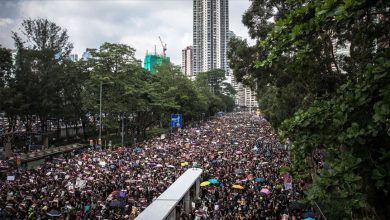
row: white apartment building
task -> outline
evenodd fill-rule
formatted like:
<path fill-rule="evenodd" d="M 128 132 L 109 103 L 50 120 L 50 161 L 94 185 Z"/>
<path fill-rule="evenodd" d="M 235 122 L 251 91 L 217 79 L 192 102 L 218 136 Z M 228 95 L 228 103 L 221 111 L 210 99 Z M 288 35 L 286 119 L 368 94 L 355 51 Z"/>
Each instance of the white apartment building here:
<path fill-rule="evenodd" d="M 229 23 L 228 0 L 193 0 L 193 74 L 195 75 L 200 72 L 208 71 L 214 69 L 222 69 L 228 72 L 227 57 L 227 35 L 229 28 Z"/>
<path fill-rule="evenodd" d="M 181 68 L 184 75 L 190 78 L 193 76 L 193 47 L 191 46 L 187 46 L 186 48 L 182 50 L 182 63 Z"/>
<path fill-rule="evenodd" d="M 237 83 L 233 75 L 231 78 L 231 83 L 233 87 L 236 91 L 237 92 L 235 96 L 235 105 L 238 107 L 246 109 L 248 111 L 256 111 L 257 106 L 258 108 L 258 103 L 256 99 L 256 95 L 255 91 L 252 90 L 241 83 Z"/>

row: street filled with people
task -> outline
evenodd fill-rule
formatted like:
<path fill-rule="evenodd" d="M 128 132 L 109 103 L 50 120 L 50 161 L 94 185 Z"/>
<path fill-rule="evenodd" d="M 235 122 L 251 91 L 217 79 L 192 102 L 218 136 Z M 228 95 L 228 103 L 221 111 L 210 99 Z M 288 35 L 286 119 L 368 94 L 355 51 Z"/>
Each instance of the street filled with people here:
<path fill-rule="evenodd" d="M 78 154 L 56 158 L 33 169 L 20 169 L 10 170 L 5 178 L 0 180 L 0 219 L 133 219 L 158 197 L 163 192 L 182 174 L 188 169 L 195 167 L 203 169 L 200 198 L 194 204 L 191 215 L 181 214 L 177 218 L 189 219 L 315 219 L 313 210 L 300 202 L 305 186 L 304 181 L 293 179 L 287 171 L 290 164 L 288 150 L 280 143 L 275 131 L 263 117 L 248 113 L 230 113 L 211 120 L 193 124 L 169 134 L 147 140 L 132 148 L 121 147 L 106 149 L 98 149 L 90 148 Z"/>

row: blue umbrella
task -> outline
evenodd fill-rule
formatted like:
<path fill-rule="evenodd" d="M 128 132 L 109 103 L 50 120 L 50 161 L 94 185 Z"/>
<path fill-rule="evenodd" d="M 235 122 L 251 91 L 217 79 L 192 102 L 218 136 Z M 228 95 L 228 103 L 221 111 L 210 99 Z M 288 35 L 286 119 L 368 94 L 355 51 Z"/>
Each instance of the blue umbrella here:
<path fill-rule="evenodd" d="M 315 218 L 315 214 L 314 213 L 309 211 L 309 212 L 302 213 L 304 214 L 302 216 L 304 219 L 309 218 Z"/>
<path fill-rule="evenodd" d="M 121 198 L 125 198 L 126 196 L 124 191 L 120 191 L 119 196 Z"/>
<path fill-rule="evenodd" d="M 207 180 L 212 184 L 217 184 L 220 182 L 216 179 L 215 178 Z"/>
<path fill-rule="evenodd" d="M 265 182 L 265 179 L 263 178 L 255 178 L 255 182 L 261 182 L 259 183 Z"/>
<path fill-rule="evenodd" d="M 315 219 L 310 217 L 308 218 L 304 218 L 304 220 L 315 220 Z"/>

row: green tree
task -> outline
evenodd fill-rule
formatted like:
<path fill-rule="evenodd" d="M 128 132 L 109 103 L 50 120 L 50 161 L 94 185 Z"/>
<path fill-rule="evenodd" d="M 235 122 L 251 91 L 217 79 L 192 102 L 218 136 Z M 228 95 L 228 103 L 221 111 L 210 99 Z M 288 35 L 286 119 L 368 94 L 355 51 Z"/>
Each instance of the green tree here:
<path fill-rule="evenodd" d="M 334 68 L 336 62 L 333 53 L 332 42 L 323 43 L 324 36 L 314 31 L 306 33 L 307 37 L 312 39 L 306 39 L 296 38 L 297 42 L 306 42 L 307 46 L 300 46 L 296 44 L 287 44 L 291 47 L 277 53 L 275 50 L 279 42 L 286 42 L 281 38 L 271 38 L 273 31 L 278 28 L 279 22 L 289 15 L 291 11 L 298 10 L 306 2 L 297 2 L 272 0 L 270 1 L 252 1 L 252 5 L 246 12 L 243 17 L 243 23 L 248 27 L 251 37 L 256 41 L 255 45 L 251 46 L 244 40 L 233 38 L 229 43 L 229 48 L 228 56 L 230 60 L 230 64 L 238 81 L 243 83 L 253 89 L 257 89 L 258 101 L 261 109 L 268 117 L 273 125 L 278 127 L 283 120 L 293 115 L 298 109 L 308 107 L 315 99 L 327 99 L 333 96 L 339 85 L 345 82 L 346 76 L 342 74 Z M 297 28 L 287 33 L 298 33 L 302 30 Z M 269 63 L 264 61 L 269 59 Z"/>
<path fill-rule="evenodd" d="M 385 53 L 380 53 L 375 61 L 365 69 L 365 73 L 358 83 L 351 80 L 340 88 L 336 97 L 328 101 L 315 102 L 310 108 L 304 111 L 300 111 L 292 118 L 284 122 L 283 127 L 285 131 L 285 136 L 290 138 L 294 144 L 292 149 L 296 174 L 303 174 L 308 172 L 310 164 L 313 164 L 310 155 L 319 148 L 326 153 L 326 168 L 318 171 L 318 175 L 307 193 L 307 199 L 312 202 L 316 201 L 322 205 L 328 217 L 334 219 L 339 219 L 353 216 L 360 219 L 364 217 L 384 219 L 389 218 L 388 212 L 390 201 L 388 190 L 390 186 L 390 157 L 389 152 L 390 132 L 390 77 L 389 73 L 390 65 L 390 52 L 387 48 Z"/>
<path fill-rule="evenodd" d="M 234 89 L 231 85 L 224 82 L 226 79 L 224 71 L 220 69 L 216 69 L 205 72 L 198 73 L 195 80 L 195 84 L 199 90 L 202 95 L 201 96 L 207 98 L 208 108 L 208 114 L 212 115 L 219 111 L 229 111 L 233 110 L 234 106 L 234 97 L 235 93 L 236 93 Z"/>
<path fill-rule="evenodd" d="M 142 112 L 149 112 L 150 108 L 147 97 L 148 91 L 147 80 L 149 73 L 140 66 L 141 62 L 134 57 L 135 50 L 131 47 L 127 45 L 121 44 L 104 43 L 99 49 L 92 53 L 92 58 L 88 64 L 91 70 L 90 79 L 86 81 L 83 99 L 84 107 L 86 111 L 91 113 L 94 116 L 96 124 L 98 122 L 99 112 L 100 83 L 102 85 L 102 110 L 103 114 L 102 121 L 107 134 L 113 131 L 121 131 L 121 118 L 123 117 L 126 122 L 126 132 L 129 128 L 135 137 L 141 135 L 146 125 L 150 124 L 145 120 L 149 119 Z"/>
<path fill-rule="evenodd" d="M 84 133 L 84 139 L 86 134 L 88 122 L 87 113 L 85 110 L 83 100 L 83 90 L 86 82 L 90 77 L 90 71 L 88 70 L 88 66 L 85 61 L 81 60 L 76 62 L 69 60 L 64 60 L 63 66 L 64 64 L 63 73 L 60 77 L 60 87 L 62 88 L 60 92 L 62 100 L 61 107 L 58 111 L 57 125 L 59 126 L 61 120 L 65 123 L 66 129 L 71 125 L 78 126 L 80 121 L 81 121 Z M 58 130 L 57 138 L 60 138 L 60 130 Z"/>
<path fill-rule="evenodd" d="M 248 25 L 251 36 L 257 40 L 254 53 L 249 56 L 242 52 L 253 49 L 238 41 L 232 43 L 238 50 L 229 52 L 235 60 L 233 66 L 243 81 L 248 79 L 269 90 L 263 93 L 259 92 L 261 108 L 277 108 L 281 109 L 276 118 L 276 126 L 300 109 L 292 118 L 283 123 L 282 128 L 293 143 L 292 154 L 294 160 L 295 176 L 306 176 L 313 164 L 312 155 L 319 149 L 325 153 L 325 168 L 313 171 L 314 181 L 307 193 L 307 201 L 318 202 L 324 209 L 326 215 L 331 219 L 355 218 L 384 219 L 390 218 L 387 211 L 389 202 L 388 187 L 390 165 L 388 156 L 389 130 L 389 81 L 388 44 L 389 34 L 388 3 L 384 1 L 355 0 L 343 1 L 334 0 L 324 1 L 252 1 L 251 7 L 243 17 L 244 24 Z M 349 51 L 349 55 L 339 56 L 334 51 L 343 47 Z M 245 72 L 245 57 L 251 60 L 250 65 L 255 68 Z"/>
<path fill-rule="evenodd" d="M 30 132 L 32 123 L 31 117 L 35 115 L 39 117 L 41 125 L 41 131 L 46 136 L 47 128 L 47 120 L 56 116 L 58 110 L 61 106 L 61 89 L 58 85 L 60 84 L 60 74 L 63 73 L 63 61 L 70 53 L 73 46 L 68 41 L 67 31 L 58 26 L 54 23 L 46 19 L 27 19 L 22 22 L 21 31 L 22 35 L 14 31 L 12 34 L 16 46 L 17 52 L 15 64 L 15 73 L 13 87 L 15 90 L 14 100 L 10 100 L 13 105 L 12 109 L 15 109 L 18 113 L 26 122 L 26 129 Z M 44 138 L 45 145 L 48 145 L 46 138 Z"/>
<path fill-rule="evenodd" d="M 6 95 L 6 91 L 9 87 L 9 81 L 11 77 L 13 64 L 12 63 L 12 55 L 9 49 L 3 48 L 0 44 L 0 98 L 1 100 L 5 100 Z M 5 103 L 3 102 L 4 101 L 0 102 L 0 112 L 4 111 L 6 107 Z"/>

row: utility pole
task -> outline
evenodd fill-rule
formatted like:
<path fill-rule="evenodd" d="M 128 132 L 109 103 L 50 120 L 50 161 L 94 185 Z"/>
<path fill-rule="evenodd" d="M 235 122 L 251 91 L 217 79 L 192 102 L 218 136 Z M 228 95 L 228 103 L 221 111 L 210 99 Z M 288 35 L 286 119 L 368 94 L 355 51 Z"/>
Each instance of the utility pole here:
<path fill-rule="evenodd" d="M 124 117 L 123 112 L 121 117 L 122 121 L 122 130 L 121 135 L 122 133 L 121 138 L 121 144 L 123 148 L 124 144 Z"/>
<path fill-rule="evenodd" d="M 99 124 L 99 134 L 98 145 L 101 145 L 101 139 L 102 123 L 102 88 L 103 84 L 101 80 L 100 85 L 100 109 Z"/>

